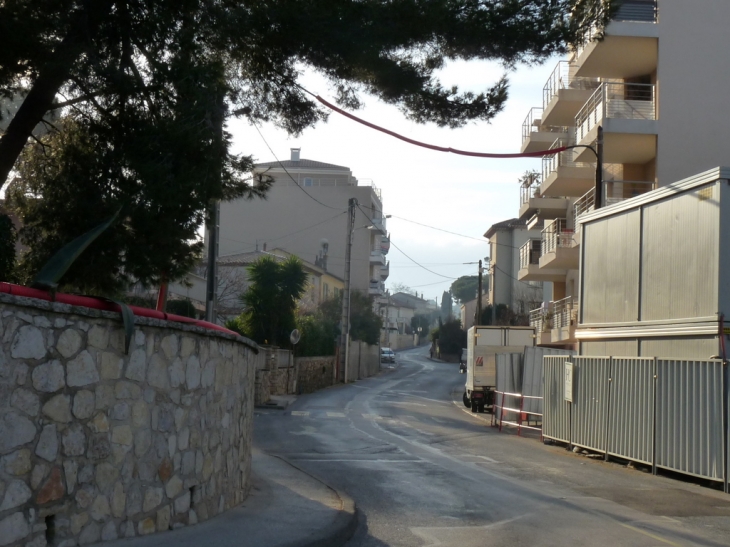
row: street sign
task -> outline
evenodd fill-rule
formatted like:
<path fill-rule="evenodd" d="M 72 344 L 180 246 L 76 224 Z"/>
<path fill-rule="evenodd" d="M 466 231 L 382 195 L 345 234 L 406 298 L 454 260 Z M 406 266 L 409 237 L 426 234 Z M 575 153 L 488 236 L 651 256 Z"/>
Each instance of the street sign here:
<path fill-rule="evenodd" d="M 573 401 L 573 379 L 574 367 L 573 363 L 565 362 L 564 388 L 564 396 L 565 400 L 572 403 Z"/>

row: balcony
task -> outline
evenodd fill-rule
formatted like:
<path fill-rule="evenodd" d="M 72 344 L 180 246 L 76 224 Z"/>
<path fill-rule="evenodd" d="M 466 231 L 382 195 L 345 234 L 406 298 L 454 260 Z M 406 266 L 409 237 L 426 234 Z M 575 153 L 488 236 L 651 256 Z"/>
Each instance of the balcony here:
<path fill-rule="evenodd" d="M 595 175 L 596 171 L 595 164 L 576 162 L 574 158 L 579 153 L 575 148 L 556 154 L 544 156 L 542 160 L 542 174 L 540 192 L 544 197 L 557 197 L 567 196 L 576 197 L 582 195 L 586 190 L 595 185 Z M 558 139 L 551 145 L 550 149 L 558 148 L 575 144 L 571 139 Z"/>
<path fill-rule="evenodd" d="M 575 330 L 578 320 L 579 303 L 572 296 L 561 300 L 546 303 L 540 308 L 530 311 L 529 316 L 530 326 L 534 327 L 540 344 L 576 343 Z"/>
<path fill-rule="evenodd" d="M 520 250 L 520 268 L 517 276 L 519 281 L 564 281 L 567 274 L 567 270 L 541 269 L 539 265 L 539 261 L 541 254 L 542 241 L 539 239 L 532 239 L 523 244 Z"/>
<path fill-rule="evenodd" d="M 389 263 L 388 261 L 385 265 L 381 266 L 380 271 L 380 276 L 382 281 L 386 281 L 389 276 Z"/>
<path fill-rule="evenodd" d="M 374 280 L 370 280 L 368 292 L 369 295 L 381 296 L 385 293 L 385 289 L 383 281 Z"/>
<path fill-rule="evenodd" d="M 597 140 L 598 126 L 603 126 L 603 163 L 630 164 L 645 164 L 656 157 L 656 137 L 658 129 L 656 111 L 655 85 L 617 82 L 604 82 L 593 94 L 576 116 L 576 143 L 582 145 L 591 145 Z M 595 156 L 589 149 L 582 149 L 575 155 L 575 161 L 582 162 L 595 161 Z"/>
<path fill-rule="evenodd" d="M 605 29 L 604 38 L 600 41 L 595 39 L 600 33 L 600 29 L 595 29 L 587 36 L 586 43 L 576 51 L 574 60 L 578 67 L 575 74 L 579 77 L 613 79 L 624 79 L 651 74 L 656 71 L 658 56 L 658 36 L 656 0 L 624 0 L 615 16 Z"/>
<path fill-rule="evenodd" d="M 558 197 L 546 197 L 541 195 L 540 190 L 539 180 L 536 176 L 535 178 L 522 183 L 520 190 L 520 200 L 519 219 L 526 220 L 536 215 L 541 219 L 553 219 L 564 215 L 568 206 L 568 200 Z"/>
<path fill-rule="evenodd" d="M 603 198 L 602 203 L 604 207 L 612 205 L 641 195 L 654 189 L 654 183 L 646 181 L 632 181 L 612 180 L 610 181 L 603 181 Z M 593 188 L 576 201 L 574 205 L 574 218 L 577 219 L 582 215 L 595 209 L 595 188 Z"/>
<path fill-rule="evenodd" d="M 375 264 L 385 265 L 386 260 L 384 254 L 380 248 L 371 250 L 369 261 L 370 265 Z"/>
<path fill-rule="evenodd" d="M 576 76 L 578 65 L 565 61 L 560 61 L 546 83 L 543 89 L 543 102 L 542 123 L 551 126 L 572 126 L 575 121 L 575 116 L 588 99 L 599 84 L 598 80 L 594 78 L 583 78 Z"/>
<path fill-rule="evenodd" d="M 535 152 L 546 149 L 558 138 L 567 138 L 569 129 L 566 127 L 544 125 L 541 119 L 543 109 L 539 107 L 532 107 L 522 125 L 522 140 L 521 153 Z"/>
<path fill-rule="evenodd" d="M 559 269 L 569 270 L 578 268 L 579 264 L 579 248 L 575 236 L 574 230 L 567 227 L 566 219 L 562 218 L 553 220 L 543 229 L 542 233 L 541 256 L 539 262 L 540 268 Z"/>

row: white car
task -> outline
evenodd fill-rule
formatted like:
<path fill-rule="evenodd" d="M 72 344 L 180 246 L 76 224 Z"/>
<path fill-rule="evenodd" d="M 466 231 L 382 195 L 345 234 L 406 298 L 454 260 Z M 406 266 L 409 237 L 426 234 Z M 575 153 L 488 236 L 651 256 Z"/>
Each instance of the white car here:
<path fill-rule="evenodd" d="M 381 348 L 381 362 L 389 362 L 394 363 L 395 361 L 395 353 L 389 348 Z"/>

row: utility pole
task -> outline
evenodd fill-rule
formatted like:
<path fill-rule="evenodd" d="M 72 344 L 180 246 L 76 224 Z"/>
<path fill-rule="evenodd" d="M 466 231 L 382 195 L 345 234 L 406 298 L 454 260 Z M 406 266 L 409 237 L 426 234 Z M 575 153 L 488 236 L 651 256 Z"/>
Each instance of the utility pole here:
<path fill-rule="evenodd" d="M 348 382 L 349 346 L 350 318 L 351 276 L 351 259 L 356 211 L 356 207 L 358 204 L 357 198 L 350 198 L 348 202 L 348 216 L 346 250 L 344 280 L 344 290 L 342 306 L 341 328 L 340 351 L 340 362 L 344 375 L 344 383 Z"/>
<path fill-rule="evenodd" d="M 594 208 L 598 209 L 602 207 L 603 197 L 603 183 L 602 179 L 603 175 L 602 168 L 603 170 L 603 128 L 599 125 L 597 129 L 597 133 L 596 148 L 595 152 L 597 157 L 596 166 L 595 183 Z"/>
<path fill-rule="evenodd" d="M 217 260 L 219 248 L 219 232 L 220 202 L 216 200 L 211 200 L 208 211 L 208 246 L 206 292 L 206 308 L 205 317 L 207 322 L 216 323 Z M 218 166 L 218 180 L 221 185 L 222 174 L 226 151 L 223 136 L 223 127 L 226 113 L 225 96 L 221 89 L 217 97 L 217 103 L 211 114 L 212 122 L 215 126 L 218 143 L 220 150 L 220 162 Z"/>
<path fill-rule="evenodd" d="M 481 322 L 482 308 L 482 271 L 483 273 L 482 264 L 481 258 L 478 263 L 478 294 L 476 315 L 474 323 L 475 326 L 479 326 Z"/>

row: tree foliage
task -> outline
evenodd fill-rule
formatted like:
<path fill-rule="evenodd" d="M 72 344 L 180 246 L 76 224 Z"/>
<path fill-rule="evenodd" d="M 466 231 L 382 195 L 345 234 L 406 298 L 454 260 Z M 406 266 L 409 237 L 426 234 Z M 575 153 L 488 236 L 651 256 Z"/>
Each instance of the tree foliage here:
<path fill-rule="evenodd" d="M 462 276 L 453 282 L 450 288 L 450 292 L 456 300 L 463 303 L 476 299 L 478 288 L 478 276 Z"/>
<path fill-rule="evenodd" d="M 373 305 L 372 298 L 357 291 L 352 291 L 350 305 L 350 335 L 353 340 L 359 340 L 369 344 L 378 344 L 382 325 L 382 318 L 372 310 Z M 320 310 L 326 320 L 339 325 L 342 311 L 342 292 L 338 297 L 329 299 L 320 305 Z"/>
<path fill-rule="evenodd" d="M 414 315 L 411 319 L 411 326 L 414 333 L 418 333 L 418 328 L 421 327 L 420 337 L 424 337 L 428 335 L 430 326 L 432 322 L 432 318 L 431 315 L 417 314 L 419 315 Z"/>
<path fill-rule="evenodd" d="M 0 212 L 0 281 L 11 281 L 14 275 L 16 254 L 15 251 L 15 228 L 9 216 Z"/>
<path fill-rule="evenodd" d="M 69 272 L 68 284 L 84 290 L 104 291 L 121 287 L 133 277 L 145 284 L 176 276 L 193 262 L 201 247 L 193 236 L 205 219 L 210 200 L 261 196 L 267 182 L 246 180 L 252 158 L 231 155 L 229 137 L 222 129 L 225 117 L 234 112 L 256 122 L 271 121 L 294 135 L 326 118 L 328 111 L 297 84 L 306 66 L 328 77 L 339 105 L 357 109 L 364 93 L 396 106 L 411 120 L 456 128 L 472 120 L 489 120 L 503 108 L 509 86 L 504 77 L 477 94 L 442 84 L 435 75 L 448 59 L 503 61 L 507 70 L 517 62 L 538 62 L 580 41 L 588 28 L 606 19 L 606 0 L 405 0 L 394 2 L 375 0 L 266 1 L 134 0 L 8 0 L 0 3 L 0 96 L 23 100 L 0 140 L 0 189 L 5 185 L 11 170 L 16 169 L 18 207 L 30 228 L 22 235 L 33 248 L 29 261 L 35 265 L 68 238 L 79 234 L 122 205 L 124 218 L 87 252 L 95 258 Z M 35 127 L 54 109 L 64 117 L 64 122 L 26 146 Z"/>
<path fill-rule="evenodd" d="M 243 312 L 231 325 L 239 332 L 259 343 L 273 345 L 288 344 L 291 331 L 296 327 L 295 312 L 297 301 L 305 291 L 308 278 L 299 259 L 293 256 L 280 263 L 271 257 L 264 256 L 249 267 L 249 276 L 250 284 L 247 290 L 241 297 L 245 307 Z"/>
<path fill-rule="evenodd" d="M 460 320 L 456 319 L 451 319 L 440 324 L 438 328 L 431 336 L 431 340 L 438 340 L 438 344 L 441 354 L 460 354 L 462 348 L 466 347 L 467 339 L 467 333 L 462 329 Z"/>
<path fill-rule="evenodd" d="M 444 291 L 442 295 L 441 308 L 441 318 L 444 320 L 449 320 L 453 315 L 453 302 L 451 293 L 448 291 Z"/>

